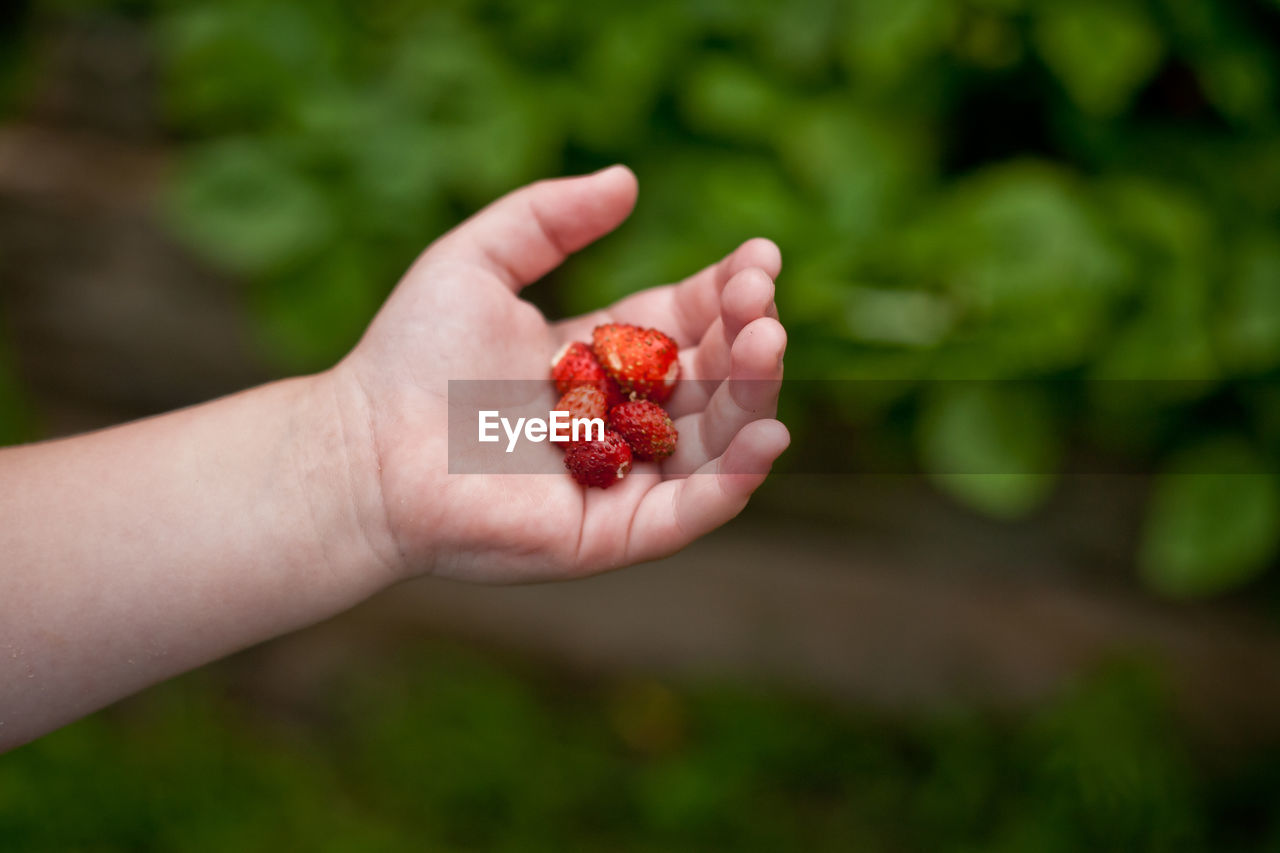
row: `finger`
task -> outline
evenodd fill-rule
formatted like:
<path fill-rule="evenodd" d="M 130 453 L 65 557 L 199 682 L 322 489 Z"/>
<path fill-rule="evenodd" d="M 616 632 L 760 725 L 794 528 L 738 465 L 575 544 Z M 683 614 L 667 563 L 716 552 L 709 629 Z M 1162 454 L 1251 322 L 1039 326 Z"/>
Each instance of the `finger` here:
<path fill-rule="evenodd" d="M 620 164 L 585 176 L 538 181 L 500 198 L 446 234 L 428 249 L 425 258 L 432 261 L 460 261 L 476 265 L 494 274 L 515 291 L 536 280 L 560 264 L 566 256 L 613 230 L 631 213 L 638 189 L 635 174 Z"/>
<path fill-rule="evenodd" d="M 720 260 L 678 283 L 653 287 L 628 296 L 605 309 L 557 323 L 557 331 L 562 341 L 589 339 L 591 330 L 597 325 L 610 322 L 622 322 L 661 330 L 673 337 L 681 348 L 692 347 L 700 341 L 720 312 L 719 295 L 730 279 L 741 270 L 752 267 L 762 270 L 772 279 L 781 269 L 781 252 L 772 241 L 762 238 L 754 238 L 745 242 Z"/>
<path fill-rule="evenodd" d="M 760 317 L 778 317 L 774 302 L 775 284 L 764 269 L 751 267 L 736 273 L 721 292 L 721 314 L 712 324 L 696 347 L 681 351 L 682 374 L 686 380 L 678 385 L 667 409 L 676 417 L 703 410 L 719 382 L 729 374 L 731 361 L 731 347 L 743 328 Z"/>
<path fill-rule="evenodd" d="M 744 508 L 751 495 L 765 479 L 773 463 L 789 444 L 790 438 L 785 426 L 775 420 L 758 420 L 743 428 L 720 457 L 710 460 L 689 477 L 666 481 L 649 490 L 637 506 L 627 539 L 625 560 L 629 563 L 655 559 L 671 554 L 733 518 Z"/>
<path fill-rule="evenodd" d="M 786 345 L 786 332 L 778 321 L 766 317 L 755 320 L 742 330 L 733 344 L 728 379 L 717 386 L 703 411 L 678 418 L 675 423 L 679 434 L 676 451 L 663 465 L 666 476 L 678 476 L 694 470 L 723 453 L 738 432 L 752 421 L 774 417 L 783 373 L 782 361 Z"/>
<path fill-rule="evenodd" d="M 781 253 L 776 244 L 766 238 L 754 238 L 745 242 L 719 262 L 672 286 L 672 310 L 680 330 L 690 343 L 700 340 L 712 323 L 721 313 L 720 294 L 728 283 L 741 271 L 752 267 L 762 270 L 769 279 L 776 279 L 781 269 Z"/>
<path fill-rule="evenodd" d="M 720 379 L 729 374 L 731 347 L 741 331 L 752 321 L 769 315 L 774 301 L 775 286 L 773 281 L 763 269 L 752 267 L 740 271 L 727 284 L 722 292 L 720 302 L 720 317 L 712 325 L 693 353 L 690 376 L 700 379 Z"/>

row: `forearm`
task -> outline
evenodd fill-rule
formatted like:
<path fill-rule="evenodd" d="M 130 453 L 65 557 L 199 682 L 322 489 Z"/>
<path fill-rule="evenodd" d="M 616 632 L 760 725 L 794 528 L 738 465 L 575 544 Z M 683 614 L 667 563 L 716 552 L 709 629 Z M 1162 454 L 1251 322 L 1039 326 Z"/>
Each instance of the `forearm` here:
<path fill-rule="evenodd" d="M 736 515 L 788 443 L 786 429 L 771 417 L 775 399 L 741 402 L 730 391 L 734 378 L 779 383 L 786 332 L 773 316 L 773 281 L 781 261 L 772 242 L 752 241 L 683 282 L 633 295 L 599 314 L 552 325 L 516 292 L 625 219 L 635 201 L 635 176 L 616 166 L 587 176 L 542 182 L 505 196 L 437 241 L 416 261 L 347 359 L 325 374 L 273 384 L 191 409 L 68 440 L 0 451 L 0 751 L 168 676 L 336 613 L 405 575 L 424 573 L 491 582 L 529 582 L 579 577 L 668 554 Z M 543 367 L 557 343 L 584 337 L 600 319 L 678 332 L 689 392 L 671 402 L 682 431 L 701 438 L 692 454 L 668 470 L 651 464 L 605 494 L 587 494 L 566 474 L 478 477 L 449 474 L 441 448 L 447 435 L 448 401 L 439 391 L 447 378 L 484 380 Z"/>
<path fill-rule="evenodd" d="M 352 473 L 375 465 L 358 422 L 359 405 L 340 398 L 351 388 L 327 375 L 278 382 L 200 406 L 84 436 L 0 451 L 0 750 L 17 744 L 152 683 L 254 643 L 337 613 L 396 579 L 396 565 L 380 537 L 376 477 L 358 478 Z"/>

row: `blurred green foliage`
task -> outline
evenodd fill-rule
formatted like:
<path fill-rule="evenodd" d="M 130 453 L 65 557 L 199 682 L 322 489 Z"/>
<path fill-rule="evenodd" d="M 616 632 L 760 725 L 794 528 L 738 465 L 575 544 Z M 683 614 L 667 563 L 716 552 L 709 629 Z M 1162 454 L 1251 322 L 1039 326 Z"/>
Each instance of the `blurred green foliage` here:
<path fill-rule="evenodd" d="M 1280 137 L 1275 103 L 1277 11 L 1258 3 L 1173 0 L 1080 3 L 1043 0 L 811 0 L 797 4 L 657 2 L 640 7 L 468 0 L 436 4 L 324 2 L 180 4 L 160 15 L 169 118 L 192 142 L 173 194 L 175 221 L 196 247 L 258 282 L 258 309 L 278 354 L 292 367 L 317 367 L 339 356 L 423 241 L 494 196 L 536 177 L 627 161 L 642 177 L 642 199 L 631 224 L 556 275 L 544 305 L 584 311 L 634 289 L 682 276 L 756 233 L 777 239 L 788 262 L 778 298 L 791 332 L 790 373 L 811 378 L 890 378 L 917 381 L 919 461 L 956 498 L 989 513 L 1016 518 L 1046 499 L 1068 440 L 1081 438 L 1149 467 L 1178 454 L 1187 441 L 1220 440 L 1249 445 L 1258 487 L 1230 493 L 1250 522 L 1221 527 L 1220 494 L 1172 475 L 1159 479 L 1142 559 L 1156 588 L 1175 595 L 1217 591 L 1256 574 L 1274 560 L 1276 436 L 1248 394 L 1234 423 L 1203 425 L 1202 405 L 1273 377 L 1280 360 Z M 1046 393 L 957 387 L 950 379 L 1042 379 Z M 1113 380 L 1146 382 L 1139 394 L 1099 392 L 1093 406 L 1051 405 Z M 889 429 L 888 400 L 858 407 L 861 425 Z M 832 426 L 805 422 L 809 400 L 795 399 L 788 418 L 802 435 Z"/>
<path fill-rule="evenodd" d="M 801 0 L 792 3 L 662 0 L 641 4 L 580 4 L 551 0 L 219 0 L 132 0 L 122 5 L 151 21 L 163 60 L 163 115 L 185 148 L 168 197 L 174 227 L 200 252 L 249 281 L 263 342 L 285 370 L 319 369 L 346 352 L 393 283 L 427 241 L 499 194 L 533 179 L 625 161 L 641 176 L 641 202 L 628 225 L 529 292 L 551 313 L 585 311 L 633 290 L 686 275 L 754 234 L 775 238 L 787 259 L 777 298 L 790 335 L 791 377 L 906 380 L 904 392 L 885 397 L 851 384 L 834 407 L 842 423 L 818 422 L 814 384 L 783 402 L 799 441 L 855 426 L 868 436 L 904 429 L 896 413 L 906 399 L 918 465 L 959 501 L 1006 518 L 1024 515 L 1042 505 L 1072 450 L 1084 444 L 1137 470 L 1168 469 L 1158 481 L 1141 560 L 1158 590 L 1187 595 L 1226 589 L 1276 562 L 1274 491 L 1280 441 L 1277 396 L 1264 390 L 1280 370 L 1280 14 L 1275 0 Z M 1259 521 L 1223 529 L 1178 518 L 1215 518 L 1218 491 L 1189 485 L 1173 472 L 1184 455 L 1205 442 L 1240 445 L 1261 479 L 1234 500 Z M 955 389 L 953 379 L 1034 380 L 1041 391 Z"/>
<path fill-rule="evenodd" d="M 184 677 L 17 750 L 0 761 L 0 839 L 12 850 L 372 850 L 614 851 L 801 850 L 1107 851 L 1268 850 L 1280 843 L 1280 756 L 1265 752 L 1215 758 L 1188 745 L 1157 683 L 1140 667 L 1115 665 L 1098 673 L 1044 709 L 1016 721 L 971 714 L 904 723 L 731 688 L 678 688 L 656 680 L 569 681 L 434 646 L 380 661 L 294 696 L 263 702 L 233 689 L 226 667 Z"/>

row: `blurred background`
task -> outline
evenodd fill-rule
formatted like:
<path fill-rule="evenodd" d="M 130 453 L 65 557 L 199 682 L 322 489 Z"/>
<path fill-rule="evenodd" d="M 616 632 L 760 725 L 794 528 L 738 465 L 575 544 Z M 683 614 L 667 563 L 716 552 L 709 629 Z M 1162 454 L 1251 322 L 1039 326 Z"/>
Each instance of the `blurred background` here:
<path fill-rule="evenodd" d="M 0 7 L 0 440 L 11 443 L 68 434 L 208 399 L 273 377 L 327 367 L 350 347 L 403 270 L 428 241 L 498 195 L 534 179 L 626 162 L 640 175 L 641 198 L 631 221 L 527 293 L 552 316 L 591 309 L 634 289 L 683 277 L 755 234 L 774 238 L 786 259 L 777 297 L 791 340 L 783 411 L 796 443 L 743 518 L 670 560 L 571 585 L 487 590 L 423 581 L 397 588 L 338 618 L 163 685 L 0 758 L 0 846 L 6 850 L 329 849 L 414 850 L 1278 850 L 1280 841 L 1280 364 L 1280 6 L 1275 0 L 711 0 L 585 5 L 555 0 L 11 1 Z"/>

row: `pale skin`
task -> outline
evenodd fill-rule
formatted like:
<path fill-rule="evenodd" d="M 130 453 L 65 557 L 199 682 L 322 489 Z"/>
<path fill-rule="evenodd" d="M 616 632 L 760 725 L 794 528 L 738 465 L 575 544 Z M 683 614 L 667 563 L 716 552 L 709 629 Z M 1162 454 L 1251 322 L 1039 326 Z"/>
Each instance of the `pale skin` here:
<path fill-rule="evenodd" d="M 242 648 L 327 618 L 402 580 L 424 575 L 490 583 L 520 583 L 577 578 L 669 555 L 737 515 L 790 441 L 785 427 L 774 418 L 786 339 L 772 299 L 781 256 L 772 242 L 755 238 L 687 280 L 642 291 L 594 314 L 551 323 L 518 292 L 626 219 L 636 199 L 636 177 L 622 166 L 593 174 L 532 184 L 495 202 L 429 246 L 403 278 L 354 350 L 330 371 L 269 384 L 187 409 L 81 436 L 0 450 L 0 751 L 12 748 L 133 692 Z M 663 464 L 645 463 L 609 490 L 585 490 L 565 474 L 450 475 L 446 463 L 447 383 L 449 379 L 538 377 L 563 341 L 589 340 L 592 327 L 608 320 L 659 328 L 677 339 L 685 378 L 669 405 L 681 434 L 677 454 Z"/>

